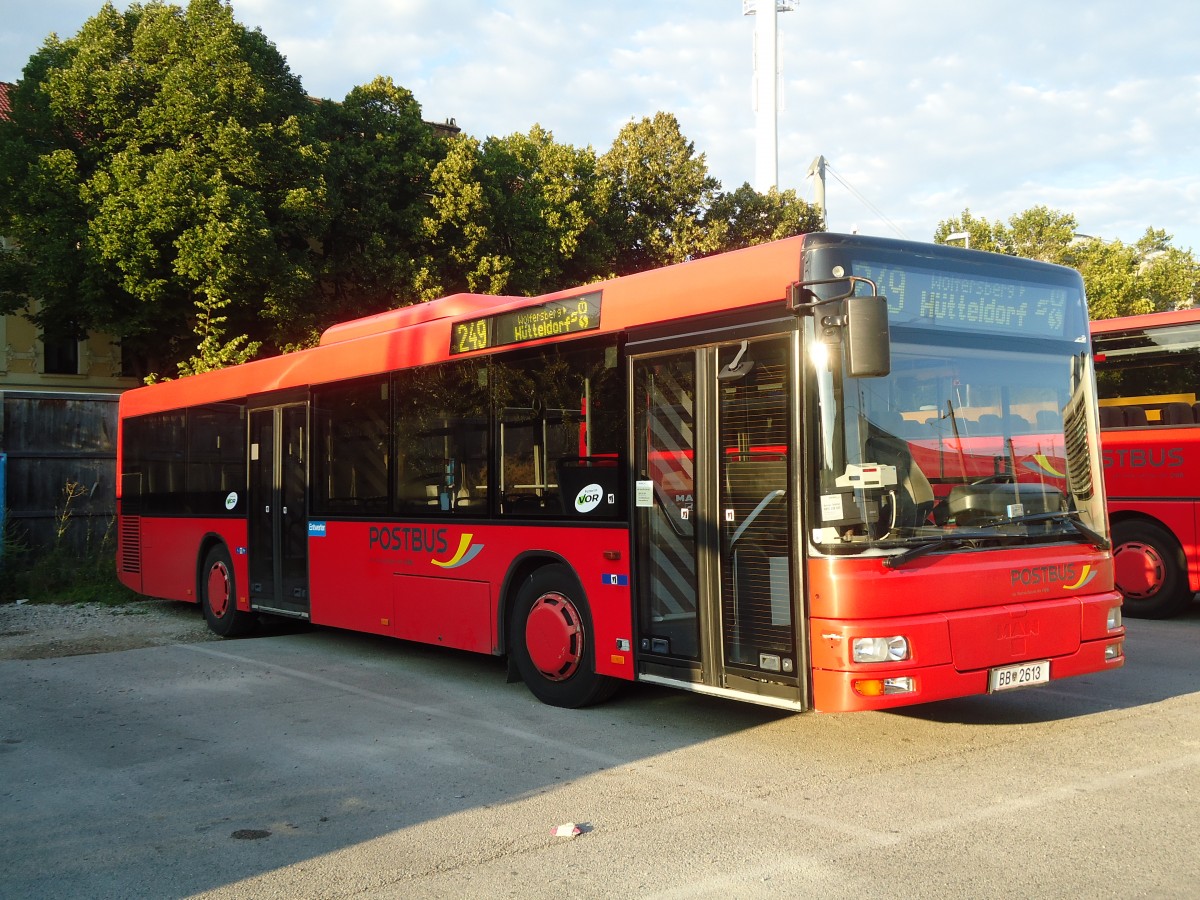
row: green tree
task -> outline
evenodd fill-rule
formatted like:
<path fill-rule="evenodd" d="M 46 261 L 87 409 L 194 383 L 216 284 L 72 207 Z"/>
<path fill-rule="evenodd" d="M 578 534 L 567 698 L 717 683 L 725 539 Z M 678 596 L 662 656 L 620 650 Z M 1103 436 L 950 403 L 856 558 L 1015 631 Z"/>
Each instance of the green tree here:
<path fill-rule="evenodd" d="M 990 223 L 965 211 L 961 216 L 939 223 L 934 235 L 935 242 L 945 242 L 950 234 L 965 232 L 970 235 L 970 247 L 1075 267 L 1083 277 L 1088 298 L 1090 318 L 1098 319 L 1191 307 L 1200 295 L 1200 267 L 1193 253 L 1173 247 L 1170 234 L 1150 227 L 1139 241 L 1132 245 L 1077 233 L 1077 219 L 1070 214 L 1038 206 L 1012 216 L 1007 223 Z"/>
<path fill-rule="evenodd" d="M 425 220 L 431 248 L 422 297 L 427 298 L 459 290 L 520 295 L 540 294 L 590 280 L 606 273 L 611 253 L 607 231 L 602 225 L 607 209 L 607 183 L 598 175 L 596 157 L 590 148 L 579 149 L 555 142 L 551 133 L 535 125 L 528 134 L 486 139 L 458 138 L 433 173 L 433 213 Z"/>
<path fill-rule="evenodd" d="M 102 329 L 114 332 L 152 367 L 183 357 L 187 334 L 206 332 L 212 309 L 223 309 L 234 331 L 277 340 L 285 338 L 313 292 L 312 235 L 320 233 L 324 198 L 320 148 L 307 132 L 312 107 L 280 54 L 260 32 L 244 29 L 220 0 L 192 0 L 185 9 L 159 2 L 131 5 L 123 14 L 107 3 L 74 37 L 61 42 L 52 36 L 24 70 L 10 124 L 0 132 L 0 157 L 12 157 L 0 186 L 0 228 L 17 243 L 5 273 L 16 276 L 2 297 L 5 311 L 18 311 L 37 299 L 37 324 L 56 331 Z M 27 199 L 34 193 L 47 202 L 37 207 Z"/>
<path fill-rule="evenodd" d="M 624 125 L 610 149 L 599 159 L 599 172 L 612 183 L 612 229 L 617 251 L 615 274 L 626 274 L 706 255 L 716 251 L 722 236 L 704 227 L 705 217 L 720 191 L 720 183 L 708 174 L 704 153 L 696 154 L 694 145 L 683 136 L 676 117 L 660 111 L 653 117 Z"/>
<path fill-rule="evenodd" d="M 724 252 L 796 235 L 822 230 L 821 209 L 798 198 L 794 190 L 779 191 L 773 188 L 766 194 L 759 193 L 746 182 L 734 192 L 718 194 L 705 216 L 705 227 L 717 241 L 712 252 Z"/>
<path fill-rule="evenodd" d="M 1000 223 L 991 223 L 987 219 L 974 216 L 968 208 L 958 217 L 940 222 L 935 230 L 933 238 L 935 243 L 947 243 L 951 235 L 966 235 L 966 239 L 955 237 L 955 243 L 961 240 L 963 244 L 971 249 L 993 252 L 1007 252 L 1007 244 L 1004 226 Z"/>
<path fill-rule="evenodd" d="M 365 315 L 416 301 L 422 272 L 429 266 L 423 225 L 432 212 L 431 175 L 435 166 L 446 154 L 446 145 L 421 118 L 421 108 L 410 92 L 382 76 L 365 85 L 353 88 L 342 103 L 320 103 L 318 109 L 320 133 L 327 147 L 325 177 L 328 193 L 329 222 L 320 237 L 321 259 L 319 320 L 309 325 L 314 330 L 331 322 Z"/>

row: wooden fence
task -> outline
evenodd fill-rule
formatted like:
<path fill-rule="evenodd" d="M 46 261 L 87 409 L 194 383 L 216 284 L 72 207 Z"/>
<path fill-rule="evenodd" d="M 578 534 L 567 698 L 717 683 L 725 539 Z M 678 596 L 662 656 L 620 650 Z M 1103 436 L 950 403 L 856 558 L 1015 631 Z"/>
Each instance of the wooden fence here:
<path fill-rule="evenodd" d="M 115 455 L 117 428 L 117 394 L 106 394 L 18 391 L 0 391 L 0 453 L 3 457 L 0 481 L 4 488 L 2 520 L 5 540 L 43 551 L 60 545 L 81 553 L 100 549 L 107 539 L 115 547 Z"/>

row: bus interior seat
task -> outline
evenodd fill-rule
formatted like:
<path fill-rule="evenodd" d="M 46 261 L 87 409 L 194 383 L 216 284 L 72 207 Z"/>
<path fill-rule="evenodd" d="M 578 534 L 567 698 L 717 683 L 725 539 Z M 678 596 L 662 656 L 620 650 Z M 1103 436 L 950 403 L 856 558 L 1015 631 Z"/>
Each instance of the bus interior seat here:
<path fill-rule="evenodd" d="M 1101 429 L 1125 427 L 1125 419 L 1124 410 L 1118 406 L 1102 406 L 1099 411 L 1100 413 L 1100 425 Z M 1039 423 L 1041 419 L 1041 415 L 1039 412 Z"/>
<path fill-rule="evenodd" d="M 929 480 L 914 459 L 907 441 L 884 430 L 874 423 L 869 423 L 865 451 L 869 461 L 895 466 L 897 471 L 897 507 L 894 520 L 897 526 L 914 527 L 926 523 L 935 505 L 935 496 Z"/>
<path fill-rule="evenodd" d="M 554 463 L 560 489 L 559 497 L 562 513 L 580 515 L 575 505 L 576 498 L 583 489 L 593 484 L 599 485 L 605 497 L 619 498 L 621 494 L 620 481 L 621 472 L 618 457 L 595 457 L 577 456 L 560 458 Z M 621 506 L 617 503 L 618 509 L 602 510 L 599 515 L 615 514 Z"/>
<path fill-rule="evenodd" d="M 1195 424 L 1191 405 L 1184 402 L 1172 402 L 1162 405 L 1160 423 L 1166 425 L 1186 425 Z"/>
<path fill-rule="evenodd" d="M 978 433 L 982 435 L 997 435 L 1002 433 L 1004 423 L 1000 416 L 993 414 L 983 414 L 978 417 L 977 422 Z"/>
<path fill-rule="evenodd" d="M 1149 424 L 1147 415 L 1145 409 L 1139 406 L 1128 405 L 1124 407 L 1123 413 L 1124 417 L 1124 424 L 1129 427 L 1143 427 Z"/>

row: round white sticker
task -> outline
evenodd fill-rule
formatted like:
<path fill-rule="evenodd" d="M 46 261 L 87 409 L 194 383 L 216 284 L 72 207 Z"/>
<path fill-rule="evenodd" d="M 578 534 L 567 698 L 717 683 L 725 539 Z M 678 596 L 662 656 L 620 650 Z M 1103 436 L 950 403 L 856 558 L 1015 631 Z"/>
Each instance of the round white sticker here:
<path fill-rule="evenodd" d="M 237 492 L 230 492 L 227 496 L 225 500 L 226 509 L 231 511 L 236 507 L 238 500 L 238 496 Z"/>
<path fill-rule="evenodd" d="M 595 509 L 601 502 L 604 495 L 602 487 L 598 484 L 594 483 L 586 486 L 580 490 L 575 499 L 575 508 L 578 513 L 588 513 Z"/>

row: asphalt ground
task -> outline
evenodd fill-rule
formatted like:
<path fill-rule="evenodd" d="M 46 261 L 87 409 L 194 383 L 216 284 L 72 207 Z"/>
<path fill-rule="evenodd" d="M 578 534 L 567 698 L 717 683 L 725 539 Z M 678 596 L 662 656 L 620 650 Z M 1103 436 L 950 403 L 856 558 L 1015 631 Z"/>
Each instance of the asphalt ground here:
<path fill-rule="evenodd" d="M 0 661 L 0 896 L 6 898 L 201 897 L 823 897 L 1197 897 L 1200 885 L 1195 843 L 1200 832 L 1200 608 L 1169 622 L 1130 621 L 1125 669 L 1003 694 L 934 704 L 894 714 L 798 715 L 655 688 L 631 685 L 602 707 L 573 712 L 540 705 L 520 684 L 508 684 L 499 660 L 330 630 L 302 630 L 246 640 L 184 644 L 49 659 Z M 576 824 L 579 834 L 555 836 L 564 824 Z"/>

